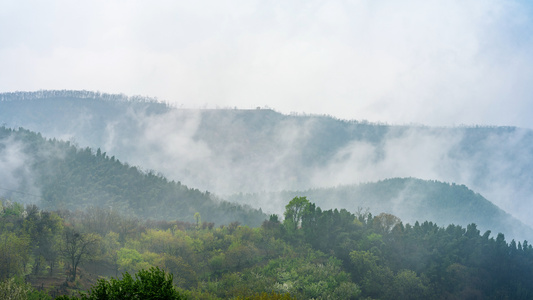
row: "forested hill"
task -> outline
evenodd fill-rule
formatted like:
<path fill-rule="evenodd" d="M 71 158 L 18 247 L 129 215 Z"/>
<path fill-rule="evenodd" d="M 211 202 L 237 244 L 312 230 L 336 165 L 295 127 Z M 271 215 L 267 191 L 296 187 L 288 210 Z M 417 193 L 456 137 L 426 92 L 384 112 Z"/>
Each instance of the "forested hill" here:
<path fill-rule="evenodd" d="M 533 130 L 512 127 L 460 127 L 440 128 L 421 126 L 401 126 L 342 120 L 326 116 L 286 115 L 267 109 L 221 109 L 211 110 L 177 109 L 151 98 L 130 97 L 82 91 L 38 91 L 0 94 L 0 123 L 10 128 L 22 127 L 41 133 L 46 137 L 73 141 L 81 147 L 100 148 L 109 155 L 144 169 L 156 170 L 171 180 L 181 180 L 183 184 L 220 195 L 227 195 L 240 192 L 249 193 L 264 191 L 299 190 L 377 181 L 397 177 L 409 177 L 463 184 L 528 225 L 533 226 L 533 157 Z"/>
<path fill-rule="evenodd" d="M 227 224 L 235 221 L 252 226 L 258 226 L 267 217 L 262 212 L 249 207 L 218 200 L 208 192 L 202 192 L 196 189 L 189 188 L 179 182 L 171 181 L 153 172 L 145 172 L 135 167 L 121 162 L 113 156 L 110 157 L 99 149 L 94 151 L 89 148 L 78 148 L 70 143 L 54 139 L 48 140 L 36 133 L 23 129 L 13 130 L 0 126 L 0 194 L 13 201 L 36 204 L 43 208 L 52 210 L 61 209 L 77 210 L 93 206 L 113 209 L 125 215 L 145 218 L 187 221 L 194 222 L 195 213 L 200 213 L 201 220 L 221 224 Z"/>
<path fill-rule="evenodd" d="M 288 191 L 273 193 L 237 194 L 227 198 L 227 200 L 242 203 L 264 203 L 269 205 L 262 207 L 266 210 L 279 209 L 286 200 L 305 195 L 311 201 L 325 209 L 346 209 L 353 212 L 360 211 L 368 211 L 374 214 L 385 212 L 397 216 L 404 222 L 413 224 L 417 221 L 421 222 L 430 221 L 443 226 L 450 224 L 465 226 L 473 222 L 483 231 L 489 230 L 494 234 L 503 233 L 508 237 L 520 240 L 533 240 L 533 229 L 518 220 L 496 206 L 482 196 L 462 185 L 451 184 L 432 180 L 423 180 L 412 178 L 393 178 L 376 182 L 342 186 L 331 188 L 312 189 L 303 191 Z"/>

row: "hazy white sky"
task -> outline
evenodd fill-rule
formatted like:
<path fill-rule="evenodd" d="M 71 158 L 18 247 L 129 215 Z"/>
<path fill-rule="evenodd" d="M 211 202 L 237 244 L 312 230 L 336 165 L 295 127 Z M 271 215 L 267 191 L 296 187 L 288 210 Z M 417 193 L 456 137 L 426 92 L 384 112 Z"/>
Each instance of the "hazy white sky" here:
<path fill-rule="evenodd" d="M 478 0 L 458 0 L 262 1 L 93 0 L 89 1 L 67 0 L 40 1 L 2 0 L 0 4 L 0 92 L 52 89 L 80 89 L 156 97 L 183 107 L 230 107 L 249 108 L 268 106 L 282 112 L 329 114 L 340 118 L 395 123 L 420 123 L 434 125 L 480 124 L 511 125 L 533 128 L 533 10 L 528 1 Z"/>

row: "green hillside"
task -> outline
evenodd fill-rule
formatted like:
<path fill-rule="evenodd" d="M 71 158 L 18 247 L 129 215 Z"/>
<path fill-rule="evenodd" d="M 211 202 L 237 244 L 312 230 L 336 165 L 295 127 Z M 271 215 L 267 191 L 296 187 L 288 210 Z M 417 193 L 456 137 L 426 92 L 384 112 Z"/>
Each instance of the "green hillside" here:
<path fill-rule="evenodd" d="M 194 222 L 194 213 L 199 212 L 203 221 L 225 224 L 236 221 L 253 226 L 260 224 L 267 217 L 261 211 L 219 200 L 208 192 L 202 192 L 174 181 L 170 181 L 152 171 L 143 171 L 138 168 L 121 162 L 114 157 L 110 157 L 98 149 L 94 151 L 89 148 L 79 148 L 68 142 L 44 139 L 41 135 L 24 129 L 13 130 L 1 126 L 0 131 L 0 156 L 3 163 L 2 176 L 7 179 L 2 181 L 2 194 L 6 198 L 23 203 L 33 203 L 50 210 L 62 209 L 75 210 L 93 206 L 110 208 L 126 215 L 144 218 L 187 221 Z"/>

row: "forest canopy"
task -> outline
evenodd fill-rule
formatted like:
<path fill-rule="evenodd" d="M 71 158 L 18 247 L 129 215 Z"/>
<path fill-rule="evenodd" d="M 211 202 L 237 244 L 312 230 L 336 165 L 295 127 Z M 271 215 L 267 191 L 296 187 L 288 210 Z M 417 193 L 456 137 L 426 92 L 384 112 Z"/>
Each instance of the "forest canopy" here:
<path fill-rule="evenodd" d="M 274 214 L 260 226 L 253 228 L 235 222 L 225 226 L 214 227 L 205 222 L 201 224 L 175 221 L 143 221 L 119 215 L 114 211 L 92 208 L 83 212 L 47 211 L 32 205 L 25 206 L 3 199 L 0 217 L 0 240 L 9 242 L 0 244 L 0 279 L 5 285 L 25 287 L 24 283 L 15 283 L 12 278 L 25 276 L 35 287 L 18 290 L 55 296 L 65 294 L 77 297 L 78 292 L 102 290 L 103 286 L 133 282 L 130 274 L 149 275 L 158 270 L 171 274 L 172 289 L 184 297 L 192 299 L 291 299 L 367 299 L 448 299 L 452 298 L 493 299 L 527 299 L 533 297 L 533 247 L 526 241 L 506 241 L 502 232 L 491 238 L 490 232 L 481 233 L 473 223 L 465 228 L 455 225 L 441 227 L 431 222 L 405 224 L 396 216 L 384 213 L 374 215 L 361 209 L 354 214 L 343 209 L 323 210 L 305 197 L 296 197 L 287 203 L 284 221 Z M 77 248 L 82 254 L 78 263 L 72 259 L 69 249 Z M 44 288 L 44 281 L 57 283 Z M 98 278 L 111 278 L 107 281 L 97 282 Z"/>

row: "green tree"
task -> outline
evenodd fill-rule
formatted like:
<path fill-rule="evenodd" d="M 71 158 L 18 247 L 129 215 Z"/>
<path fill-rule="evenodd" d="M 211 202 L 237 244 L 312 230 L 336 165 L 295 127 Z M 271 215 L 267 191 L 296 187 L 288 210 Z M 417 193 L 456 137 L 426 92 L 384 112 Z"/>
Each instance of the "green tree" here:
<path fill-rule="evenodd" d="M 295 231 L 301 224 L 302 219 L 305 213 L 309 209 L 310 203 L 306 197 L 295 197 L 286 205 L 286 209 L 284 215 L 285 218 L 284 223 L 288 231 Z"/>
<path fill-rule="evenodd" d="M 258 249 L 251 243 L 243 243 L 240 241 L 236 241 L 230 245 L 225 254 L 226 264 L 229 269 L 240 270 L 241 268 L 250 266 L 254 264 L 254 262 L 258 260 Z"/>
<path fill-rule="evenodd" d="M 44 211 L 40 211 L 35 205 L 30 205 L 26 208 L 27 216 L 24 221 L 25 230 L 30 237 L 34 256 L 33 271 L 35 275 L 45 268 L 45 264 L 48 263 L 49 269 L 49 273 L 52 274 L 59 255 L 58 245 L 61 238 L 61 232 L 63 229 L 63 220 L 55 213 Z"/>
<path fill-rule="evenodd" d="M 192 288 L 196 286 L 198 281 L 197 275 L 195 271 L 182 257 L 178 256 L 173 256 L 165 254 L 162 259 L 162 264 L 167 272 L 169 272 L 172 274 L 176 274 L 174 278 L 174 282 L 178 287 L 185 288 Z"/>
<path fill-rule="evenodd" d="M 390 299 L 427 299 L 427 288 L 424 284 L 421 278 L 417 276 L 415 272 L 411 270 L 402 270 L 395 276 L 392 285 Z"/>
<path fill-rule="evenodd" d="M 362 280 L 368 273 L 377 268 L 379 258 L 373 254 L 369 251 L 351 251 L 350 254 L 350 258 L 352 265 L 353 274 L 357 281 Z"/>
<path fill-rule="evenodd" d="M 401 224 L 401 219 L 391 214 L 386 213 L 382 213 L 375 217 L 374 218 L 373 225 L 376 229 L 377 232 L 381 234 L 389 234 L 395 227 L 400 225 Z"/>
<path fill-rule="evenodd" d="M 120 268 L 121 269 L 127 272 L 134 272 L 143 268 L 150 265 L 144 261 L 142 254 L 135 249 L 127 248 L 122 248 L 117 251 L 117 262 Z"/>
<path fill-rule="evenodd" d="M 17 236 L 15 233 L 9 232 L 0 233 L 0 280 L 16 275 L 22 275 L 24 272 L 30 256 L 30 238 L 26 235 Z"/>
<path fill-rule="evenodd" d="M 119 240 L 119 234 L 112 231 L 105 235 L 102 241 L 103 251 L 104 255 L 104 259 L 106 259 L 112 265 L 115 272 L 115 276 L 118 276 L 118 272 L 120 266 L 118 262 L 118 252 L 121 248 Z"/>
<path fill-rule="evenodd" d="M 390 289 L 389 285 L 393 278 L 393 273 L 389 268 L 379 265 L 379 257 L 368 251 L 353 251 L 349 254 L 352 267 L 352 274 L 356 282 L 360 284 L 364 294 L 373 298 L 381 298 L 388 293 Z"/>

